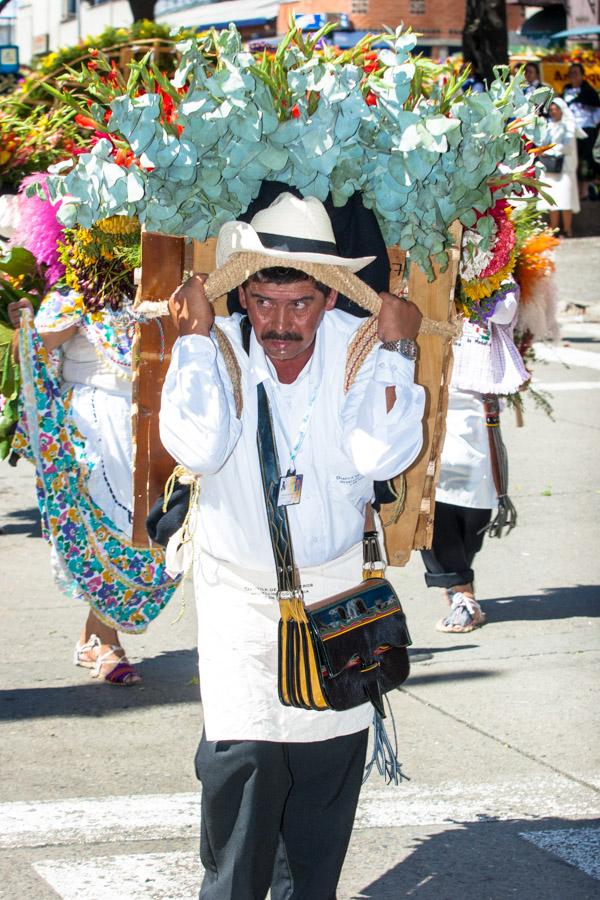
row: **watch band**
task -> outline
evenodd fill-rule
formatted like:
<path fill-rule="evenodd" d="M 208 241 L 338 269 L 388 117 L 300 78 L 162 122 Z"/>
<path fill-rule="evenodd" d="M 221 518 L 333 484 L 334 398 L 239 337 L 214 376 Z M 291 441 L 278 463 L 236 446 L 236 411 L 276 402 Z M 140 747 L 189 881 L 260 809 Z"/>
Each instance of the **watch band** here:
<path fill-rule="evenodd" d="M 404 357 L 412 361 L 416 360 L 417 354 L 417 345 L 415 341 L 411 339 L 405 338 L 393 341 L 383 341 L 381 344 L 382 349 L 392 352 L 397 352 Z"/>

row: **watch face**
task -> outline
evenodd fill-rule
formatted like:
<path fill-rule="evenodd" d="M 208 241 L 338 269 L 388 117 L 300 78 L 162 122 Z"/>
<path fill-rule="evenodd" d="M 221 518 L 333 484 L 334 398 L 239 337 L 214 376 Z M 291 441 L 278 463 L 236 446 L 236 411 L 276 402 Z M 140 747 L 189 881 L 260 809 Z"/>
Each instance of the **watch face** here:
<path fill-rule="evenodd" d="M 417 347 L 416 342 L 410 339 L 403 339 L 398 342 L 398 349 L 401 354 L 407 358 L 412 360 L 416 359 L 417 351 Z"/>

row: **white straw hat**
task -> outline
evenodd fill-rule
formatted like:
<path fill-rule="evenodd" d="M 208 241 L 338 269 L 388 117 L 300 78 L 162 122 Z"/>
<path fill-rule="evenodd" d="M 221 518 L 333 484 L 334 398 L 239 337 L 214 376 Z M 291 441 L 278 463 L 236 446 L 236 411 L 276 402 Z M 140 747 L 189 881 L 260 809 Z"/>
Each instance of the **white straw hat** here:
<path fill-rule="evenodd" d="M 288 192 L 282 192 L 270 206 L 258 212 L 249 223 L 238 221 L 225 223 L 219 233 L 216 250 L 216 264 L 220 269 L 235 253 L 257 253 L 274 260 L 296 261 L 298 270 L 302 270 L 302 263 L 340 266 L 352 272 L 357 272 L 374 260 L 373 256 L 353 259 L 339 256 L 331 222 L 323 204 L 317 198 L 311 197 L 300 199 Z"/>

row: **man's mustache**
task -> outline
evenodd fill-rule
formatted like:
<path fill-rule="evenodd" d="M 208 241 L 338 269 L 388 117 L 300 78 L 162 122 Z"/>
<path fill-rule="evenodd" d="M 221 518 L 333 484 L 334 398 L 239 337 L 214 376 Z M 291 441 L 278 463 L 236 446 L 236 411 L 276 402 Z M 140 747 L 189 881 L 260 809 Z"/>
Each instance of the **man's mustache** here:
<path fill-rule="evenodd" d="M 287 332 L 278 333 L 274 331 L 265 331 L 262 335 L 262 340 L 265 341 L 269 340 L 282 341 L 294 341 L 298 342 L 302 341 L 302 336 L 299 334 L 291 331 Z"/>

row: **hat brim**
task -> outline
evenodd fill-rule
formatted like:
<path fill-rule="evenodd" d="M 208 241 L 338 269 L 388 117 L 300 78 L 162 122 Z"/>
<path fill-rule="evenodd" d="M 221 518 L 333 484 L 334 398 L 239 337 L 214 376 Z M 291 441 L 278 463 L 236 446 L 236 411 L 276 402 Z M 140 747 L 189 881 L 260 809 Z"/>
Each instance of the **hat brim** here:
<path fill-rule="evenodd" d="M 264 246 L 256 230 L 248 223 L 240 221 L 233 221 L 224 224 L 219 233 L 216 251 L 216 262 L 218 267 L 223 266 L 234 254 L 243 253 L 259 253 L 271 259 L 277 260 L 280 265 L 285 261 L 285 265 L 289 265 L 288 260 L 293 259 L 297 263 L 292 267 L 301 269 L 300 263 L 312 263 L 322 265 L 333 265 L 356 273 L 375 260 L 374 256 L 355 258 L 343 257 L 331 254 L 303 251 L 280 250 Z"/>
<path fill-rule="evenodd" d="M 297 254 L 276 256 L 281 266 L 295 269 L 338 291 L 372 314 L 378 315 L 381 304 L 381 299 L 378 294 L 357 276 L 349 267 L 336 264 L 317 262 L 305 259 L 299 260 Z M 272 263 L 273 256 L 263 251 L 259 252 L 233 251 L 226 259 L 207 279 L 204 286 L 207 298 L 214 301 L 245 282 L 250 277 L 261 269 L 268 268 Z M 324 256 L 319 254 L 311 254 L 315 256 Z"/>

